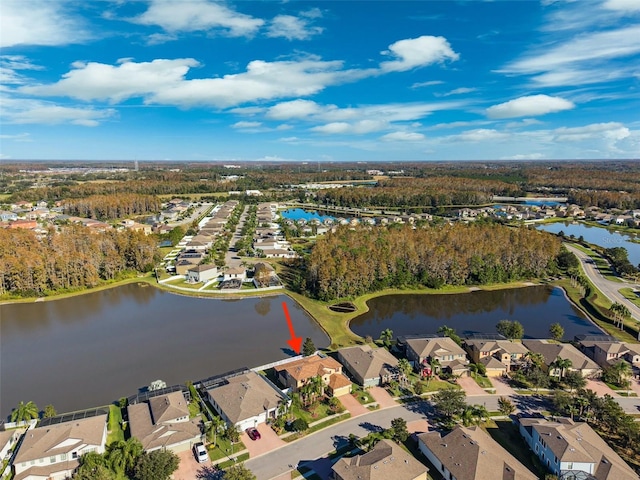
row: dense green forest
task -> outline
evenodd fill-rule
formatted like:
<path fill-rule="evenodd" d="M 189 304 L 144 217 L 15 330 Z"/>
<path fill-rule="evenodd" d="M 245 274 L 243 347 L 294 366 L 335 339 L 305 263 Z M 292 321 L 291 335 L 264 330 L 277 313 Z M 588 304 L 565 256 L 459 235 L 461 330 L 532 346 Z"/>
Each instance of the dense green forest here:
<path fill-rule="evenodd" d="M 346 297 L 353 297 L 385 288 L 422 285 L 437 288 L 446 285 L 472 285 L 528 279 L 542 276 L 555 266 L 555 260 L 560 252 L 561 241 L 553 235 L 526 228 L 511 228 L 495 224 L 479 225 L 457 224 L 413 229 L 409 226 L 368 228 L 364 227 L 354 228 L 342 227 L 318 240 L 311 253 L 304 261 L 304 281 L 298 286 L 309 295 L 324 300 Z"/>
<path fill-rule="evenodd" d="M 155 196 L 143 195 L 127 193 L 118 195 L 95 195 L 80 199 L 68 200 L 63 203 L 64 212 L 70 215 L 103 220 L 123 218 L 135 215 L 141 215 L 155 213 L 159 211 L 161 207 L 161 201 Z"/>
<path fill-rule="evenodd" d="M 94 232 L 85 227 L 77 225 L 63 226 L 58 233 L 52 228 L 45 234 L 41 236 L 30 230 L 14 229 L 0 229 L 0 295 L 9 294 L 29 296 L 41 296 L 65 290 L 97 286 L 101 281 L 114 279 L 127 271 L 149 271 L 158 260 L 158 252 L 155 239 L 142 233 L 129 230 L 111 230 L 104 232 Z"/>

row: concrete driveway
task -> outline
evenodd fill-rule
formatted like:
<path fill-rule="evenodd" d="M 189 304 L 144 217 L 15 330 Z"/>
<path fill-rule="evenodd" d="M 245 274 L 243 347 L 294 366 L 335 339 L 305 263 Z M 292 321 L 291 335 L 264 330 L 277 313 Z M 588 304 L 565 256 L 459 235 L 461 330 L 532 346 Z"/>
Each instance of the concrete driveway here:
<path fill-rule="evenodd" d="M 496 395 L 505 396 L 512 396 L 517 394 L 514 389 L 509 386 L 506 380 L 501 377 L 488 377 L 495 390 Z"/>
<path fill-rule="evenodd" d="M 369 388 L 369 392 L 377 403 L 378 403 L 381 409 L 396 406 L 398 405 L 391 395 L 384 388 L 377 386 Z"/>
<path fill-rule="evenodd" d="M 488 393 L 484 389 L 477 384 L 473 378 L 469 377 L 461 377 L 457 379 L 457 383 L 465 392 L 467 396 L 481 395 L 485 395 Z"/>
<path fill-rule="evenodd" d="M 369 412 L 369 410 L 361 404 L 358 401 L 352 394 L 346 394 L 338 397 L 343 406 L 348 410 L 352 418 Z"/>
<path fill-rule="evenodd" d="M 585 388 L 593 391 L 599 396 L 604 396 L 606 393 L 613 397 L 618 397 L 619 395 L 602 381 L 598 380 L 587 379 L 587 383 Z"/>
<path fill-rule="evenodd" d="M 251 440 L 246 432 L 241 432 L 241 439 L 249 452 L 250 459 L 258 456 L 276 449 L 287 444 L 284 440 L 280 439 L 269 425 L 262 423 L 256 427 L 262 437 L 258 440 Z"/>
<path fill-rule="evenodd" d="M 211 467 L 211 460 L 201 464 L 197 461 L 192 451 L 188 450 L 178 454 L 180 461 L 178 469 L 173 475 L 174 480 L 195 480 L 199 471 L 204 468 Z"/>

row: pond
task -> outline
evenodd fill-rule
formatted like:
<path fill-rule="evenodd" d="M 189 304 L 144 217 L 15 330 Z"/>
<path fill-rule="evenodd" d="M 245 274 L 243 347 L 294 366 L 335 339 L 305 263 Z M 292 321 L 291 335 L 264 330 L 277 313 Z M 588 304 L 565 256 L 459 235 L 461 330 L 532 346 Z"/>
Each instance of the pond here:
<path fill-rule="evenodd" d="M 586 242 L 606 248 L 623 247 L 627 250 L 630 263 L 636 266 L 640 263 L 640 244 L 629 240 L 638 237 L 625 235 L 619 233 L 605 228 L 587 225 L 580 223 L 558 222 L 544 224 L 538 225 L 537 228 L 548 232 L 557 234 L 562 230 L 566 236 L 574 235 L 576 239 L 582 236 Z"/>
<path fill-rule="evenodd" d="M 308 211 L 303 209 L 297 208 L 289 209 L 280 212 L 283 218 L 292 220 L 296 221 L 301 219 L 308 222 L 314 219 L 318 220 L 321 222 L 328 220 L 335 221 L 335 217 L 320 214 L 316 211 Z"/>
<path fill-rule="evenodd" d="M 327 347 L 329 339 L 315 322 L 294 302 L 284 295 L 268 297 L 231 300 L 186 297 L 166 292 L 147 285 L 129 285 L 74 297 L 46 302 L 0 305 L 0 417 L 5 418 L 19 401 L 34 401 L 41 409 L 52 403 L 59 413 L 107 404 L 123 396 L 130 396 L 154 380 L 161 379 L 169 385 L 199 380 L 245 366 L 254 367 L 288 357 L 290 352 L 286 341 L 289 335 L 281 303 L 286 300 L 297 337 L 311 337 L 318 348 Z"/>
<path fill-rule="evenodd" d="M 550 323 L 561 323 L 565 330 L 565 339 L 569 340 L 579 334 L 603 334 L 600 330 L 578 309 L 569 302 L 561 289 L 547 286 L 534 286 L 529 287 L 491 291 L 477 291 L 460 294 L 424 294 L 393 295 L 375 298 L 368 301 L 369 311 L 353 319 L 350 324 L 352 331 L 361 336 L 369 335 L 377 339 L 381 332 L 388 328 L 392 330 L 395 336 L 417 334 L 436 334 L 439 327 L 446 325 L 456 330 L 459 335 L 463 336 L 475 333 L 496 333 L 495 326 L 498 321 L 505 319 L 519 321 L 524 327 L 526 338 L 547 338 Z"/>

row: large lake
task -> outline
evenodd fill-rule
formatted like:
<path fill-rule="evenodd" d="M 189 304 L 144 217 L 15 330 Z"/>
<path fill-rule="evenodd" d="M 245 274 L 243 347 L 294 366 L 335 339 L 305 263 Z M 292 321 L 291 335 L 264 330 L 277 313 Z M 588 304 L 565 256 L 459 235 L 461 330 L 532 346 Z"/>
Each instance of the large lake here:
<path fill-rule="evenodd" d="M 640 244 L 629 241 L 635 237 L 624 235 L 612 230 L 601 227 L 597 227 L 579 223 L 557 222 L 553 223 L 543 224 L 538 225 L 537 228 L 556 234 L 563 231 L 566 236 L 573 235 L 577 238 L 581 236 L 589 243 L 606 248 L 623 247 L 627 250 L 630 263 L 636 266 L 640 263 Z"/>
<path fill-rule="evenodd" d="M 137 393 L 138 389 L 157 379 L 162 379 L 169 385 L 198 380 L 244 366 L 252 367 L 286 358 L 288 331 L 281 302 L 286 301 L 297 336 L 311 337 L 318 348 L 326 347 L 330 340 L 311 318 L 294 302 L 285 296 L 231 300 L 195 298 L 171 294 L 149 286 L 129 285 L 75 297 L 47 302 L 0 305 L 0 418 L 5 418 L 19 401 L 33 401 L 41 408 L 50 403 L 60 412 L 69 411 L 107 404 L 121 397 Z"/>
<path fill-rule="evenodd" d="M 558 322 L 565 328 L 565 339 L 569 340 L 578 334 L 603 334 L 600 330 L 578 309 L 569 302 L 561 289 L 547 286 L 533 286 L 524 288 L 490 291 L 480 291 L 458 294 L 414 295 L 394 295 L 374 298 L 368 301 L 369 311 L 351 321 L 350 326 L 355 333 L 362 336 L 370 335 L 374 338 L 378 338 L 382 330 L 390 328 L 395 336 L 416 334 L 435 333 L 440 326 L 445 325 L 454 328 L 460 336 L 476 333 L 494 333 L 497 322 L 504 319 L 516 320 L 523 324 L 526 338 L 547 338 L 550 323 Z"/>

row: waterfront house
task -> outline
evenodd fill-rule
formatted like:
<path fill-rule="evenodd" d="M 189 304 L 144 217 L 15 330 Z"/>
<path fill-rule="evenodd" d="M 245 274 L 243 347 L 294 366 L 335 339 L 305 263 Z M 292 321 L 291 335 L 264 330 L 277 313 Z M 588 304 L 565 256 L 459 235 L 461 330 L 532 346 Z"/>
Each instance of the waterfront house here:
<path fill-rule="evenodd" d="M 189 415 L 188 403 L 180 390 L 171 393 L 150 398 L 149 401 L 127 406 L 127 411 L 131 435 L 140 440 L 146 452 L 156 450 L 169 450 L 177 453 L 191 449 L 194 443 L 204 440 L 199 420 L 190 420 Z"/>
<path fill-rule="evenodd" d="M 521 418 L 519 422 L 519 431 L 531 449 L 540 459 L 544 466 L 554 474 L 564 479 L 621 480 L 636 480 L 640 478 L 633 471 L 588 424 L 581 422 L 575 422 L 567 418 L 560 418 L 555 421 L 537 418 Z"/>
<path fill-rule="evenodd" d="M 14 474 L 13 480 L 62 480 L 70 477 L 79 465 L 78 457 L 89 452 L 104 453 L 107 435 L 107 414 L 77 420 L 34 428 L 27 431 L 24 436 L 13 462 Z"/>
<path fill-rule="evenodd" d="M 187 270 L 186 277 L 186 282 L 197 283 L 203 283 L 213 279 L 217 278 L 218 274 L 218 270 L 216 265 L 210 264 L 201 264 L 193 267 Z"/>
<path fill-rule="evenodd" d="M 429 369 L 432 362 L 439 361 L 440 369 L 456 375 L 468 373 L 467 366 L 468 362 L 465 351 L 455 342 L 450 337 L 403 337 L 399 339 L 399 343 L 405 346 L 405 352 L 408 359 L 414 366 L 417 370 Z"/>
<path fill-rule="evenodd" d="M 231 267 L 227 269 L 224 273 L 223 277 L 223 281 L 227 281 L 229 280 L 236 279 L 242 282 L 246 279 L 246 269 L 241 266 L 234 266 L 236 267 Z"/>
<path fill-rule="evenodd" d="M 572 365 L 566 370 L 576 371 L 580 372 L 583 377 L 594 377 L 600 374 L 601 370 L 599 366 L 592 360 L 572 345 L 564 343 L 554 343 L 547 340 L 533 340 L 523 339 L 524 346 L 532 352 L 541 354 L 544 359 L 543 367 L 550 375 L 559 376 L 561 372 L 556 369 L 550 369 L 550 365 L 559 358 L 566 360 L 570 360 Z"/>
<path fill-rule="evenodd" d="M 293 392 L 297 391 L 315 377 L 320 377 L 325 386 L 330 387 L 328 393 L 333 396 L 340 396 L 351 392 L 351 382 L 346 378 L 342 372 L 342 365 L 334 359 L 325 355 L 315 354 L 298 360 L 274 367 L 278 376 L 278 380 L 287 388 L 291 388 Z"/>
<path fill-rule="evenodd" d="M 12 430 L 0 431 L 0 466 L 3 460 L 10 458 L 11 454 L 19 439 L 21 435 L 20 430 L 14 429 Z M 0 473 L 2 470 L 0 467 Z"/>
<path fill-rule="evenodd" d="M 247 373 L 227 378 L 222 384 L 206 390 L 210 403 L 225 421 L 230 425 L 234 425 L 242 430 L 265 422 L 270 418 L 275 418 L 278 408 L 282 405 L 290 405 L 290 398 L 283 393 L 265 377 L 249 370 Z"/>
<path fill-rule="evenodd" d="M 364 387 L 384 385 L 390 381 L 399 377 L 399 373 L 397 368 L 398 360 L 384 348 L 379 348 L 373 349 L 367 345 L 344 348 L 337 351 L 338 360 L 342 363 L 353 378 L 355 382 Z"/>
<path fill-rule="evenodd" d="M 418 448 L 434 466 L 440 476 L 447 480 L 537 480 L 537 477 L 495 441 L 481 428 L 475 427 L 458 427 L 444 436 L 437 432 L 429 432 L 418 435 Z"/>
<path fill-rule="evenodd" d="M 588 356 L 603 368 L 610 366 L 620 360 L 624 360 L 633 365 L 640 367 L 640 345 L 612 340 L 593 340 L 586 339 L 577 341 L 582 352 Z"/>
<path fill-rule="evenodd" d="M 468 353 L 473 363 L 481 363 L 487 366 L 490 364 L 496 364 L 490 360 L 495 359 L 504 365 L 507 371 L 514 370 L 514 367 L 521 364 L 523 357 L 528 353 L 528 349 L 521 343 L 504 340 L 490 340 L 468 339 L 464 341 L 464 347 Z"/>
<path fill-rule="evenodd" d="M 427 474 L 428 468 L 402 449 L 399 445 L 387 439 L 381 439 L 369 452 L 348 458 L 342 457 L 332 466 L 331 480 L 360 480 L 364 479 L 373 480 L 427 480 Z"/>

